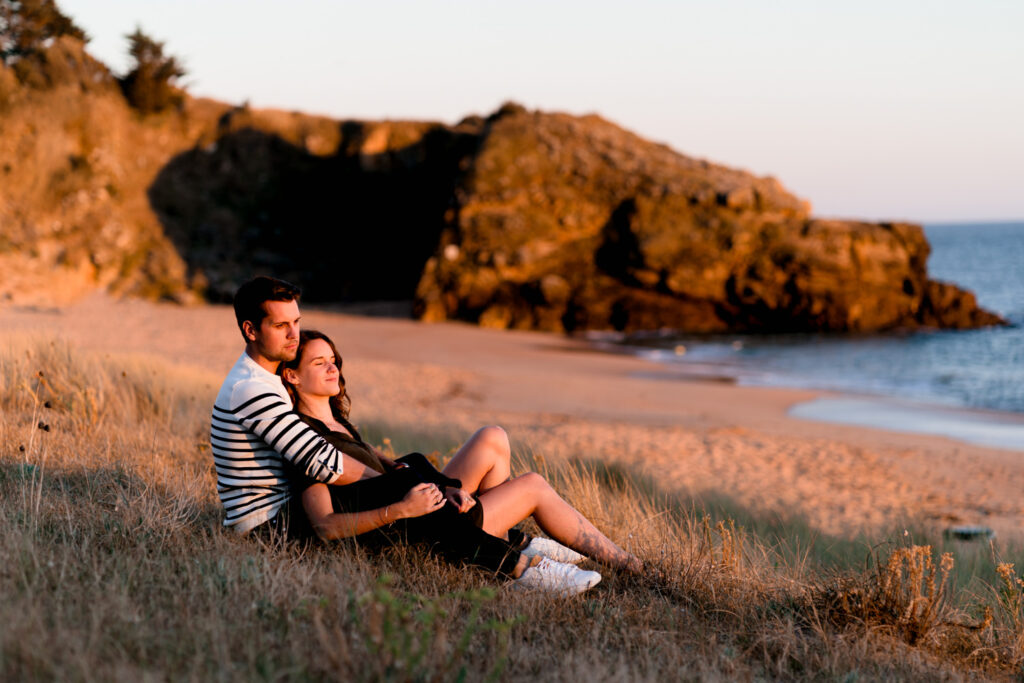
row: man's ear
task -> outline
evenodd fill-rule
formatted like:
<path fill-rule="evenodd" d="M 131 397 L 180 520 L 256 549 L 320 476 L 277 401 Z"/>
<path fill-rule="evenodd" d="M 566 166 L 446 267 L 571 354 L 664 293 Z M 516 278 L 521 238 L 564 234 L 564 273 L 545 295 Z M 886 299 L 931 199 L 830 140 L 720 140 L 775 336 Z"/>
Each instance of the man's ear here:
<path fill-rule="evenodd" d="M 242 330 L 243 334 L 247 340 L 251 342 L 256 340 L 256 330 L 254 326 L 251 321 L 246 320 L 242 322 Z"/>

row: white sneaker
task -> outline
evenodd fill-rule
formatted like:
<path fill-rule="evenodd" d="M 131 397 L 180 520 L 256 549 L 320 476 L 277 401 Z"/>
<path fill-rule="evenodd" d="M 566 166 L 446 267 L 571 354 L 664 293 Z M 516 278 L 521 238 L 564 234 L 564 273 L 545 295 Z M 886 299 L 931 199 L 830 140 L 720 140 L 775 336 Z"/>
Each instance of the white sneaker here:
<path fill-rule="evenodd" d="M 575 595 L 583 592 L 600 582 L 601 576 L 598 572 L 581 570 L 574 565 L 557 562 L 548 558 L 542 558 L 537 564 L 526 569 L 520 577 L 513 582 L 513 587 L 520 589 L 533 589 L 542 590 L 565 596 Z"/>
<path fill-rule="evenodd" d="M 551 539 L 539 537 L 533 537 L 528 545 L 520 551 L 521 554 L 529 557 L 540 556 L 549 558 L 557 562 L 565 563 L 578 564 L 588 558 L 574 550 L 563 545 Z"/>

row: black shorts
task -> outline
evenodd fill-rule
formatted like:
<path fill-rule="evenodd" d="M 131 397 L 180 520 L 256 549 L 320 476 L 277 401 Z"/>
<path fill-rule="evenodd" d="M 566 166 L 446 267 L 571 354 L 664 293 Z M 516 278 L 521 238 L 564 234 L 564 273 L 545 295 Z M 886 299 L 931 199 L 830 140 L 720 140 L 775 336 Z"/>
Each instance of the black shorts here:
<path fill-rule="evenodd" d="M 360 543 L 374 547 L 382 547 L 398 543 L 425 544 L 433 551 L 454 562 L 468 562 L 500 574 L 509 575 L 519 560 L 518 548 L 523 540 L 522 534 L 509 535 L 513 543 L 482 531 L 483 509 L 479 502 L 465 513 L 461 513 L 449 502 L 438 510 L 419 517 L 402 519 L 356 537 Z M 421 483 L 433 483 L 443 490 L 446 486 L 461 488 L 461 482 L 445 476 L 430 464 L 422 454 L 412 453 L 397 460 L 407 466 L 367 479 L 341 486 L 328 485 L 334 512 L 360 512 L 387 507 L 401 501 L 411 488 Z M 313 535 L 301 506 L 301 493 L 293 494 L 288 535 L 300 537 Z"/>

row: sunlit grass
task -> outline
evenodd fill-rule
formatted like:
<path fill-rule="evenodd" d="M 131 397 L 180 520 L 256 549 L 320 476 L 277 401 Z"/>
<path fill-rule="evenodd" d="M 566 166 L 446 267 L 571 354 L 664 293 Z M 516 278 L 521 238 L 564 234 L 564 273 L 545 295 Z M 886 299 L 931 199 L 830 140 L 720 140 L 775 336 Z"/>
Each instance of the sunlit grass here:
<path fill-rule="evenodd" d="M 452 567 L 415 549 L 398 548 L 372 555 L 348 541 L 325 547 L 266 546 L 223 530 L 206 433 L 217 377 L 150 358 L 83 354 L 59 342 L 17 339 L 0 343 L 0 624 L 0 675 L 4 679 L 86 680 L 151 679 L 249 680 L 335 678 L 362 680 L 507 679 L 809 679 L 955 677 L 970 671 L 997 676 L 1021 675 L 1024 625 L 1020 550 L 999 547 L 1001 566 L 990 548 L 956 544 L 901 529 L 883 538 L 836 539 L 817 533 L 801 520 L 759 516 L 721 497 L 683 498 L 630 470 L 593 461 L 549 459 L 541 449 L 515 452 L 515 471 L 536 470 L 611 537 L 644 558 L 654 571 L 641 579 L 606 571 L 599 587 L 569 601 L 511 591 L 483 571 Z M 402 452 L 418 449 L 444 461 L 465 435 L 400 425 L 365 424 L 364 436 Z"/>

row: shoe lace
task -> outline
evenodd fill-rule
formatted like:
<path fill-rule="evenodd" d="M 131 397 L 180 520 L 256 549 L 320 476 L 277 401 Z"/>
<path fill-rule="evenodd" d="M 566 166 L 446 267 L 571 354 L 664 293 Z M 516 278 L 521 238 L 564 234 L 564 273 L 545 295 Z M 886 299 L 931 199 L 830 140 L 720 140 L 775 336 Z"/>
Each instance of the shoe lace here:
<path fill-rule="evenodd" d="M 562 576 L 568 576 L 573 569 L 573 568 L 568 565 L 552 560 L 546 557 L 542 557 L 542 558 L 535 567 L 545 573 L 552 574 L 556 574 Z"/>

